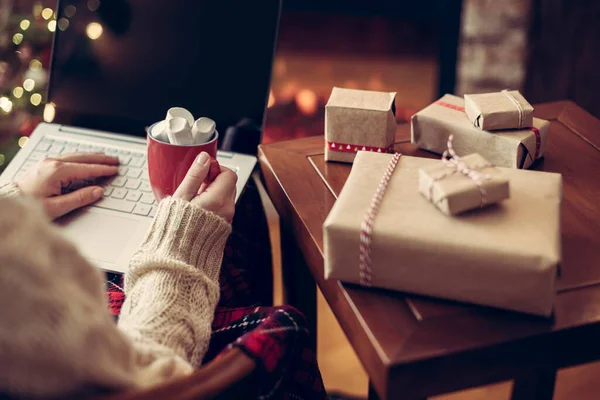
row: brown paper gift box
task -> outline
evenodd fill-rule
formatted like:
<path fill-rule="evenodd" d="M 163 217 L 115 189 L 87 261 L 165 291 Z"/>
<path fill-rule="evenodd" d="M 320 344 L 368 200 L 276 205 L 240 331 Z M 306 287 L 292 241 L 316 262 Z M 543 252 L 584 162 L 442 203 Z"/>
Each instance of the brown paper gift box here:
<path fill-rule="evenodd" d="M 463 212 L 484 206 L 491 205 L 509 197 L 509 181 L 499 169 L 492 166 L 482 157 L 477 152 L 460 158 L 470 168 L 474 168 L 479 173 L 487 178 L 480 182 L 481 188 L 474 180 L 459 172 L 454 172 L 447 166 L 442 163 L 429 167 L 419 169 L 419 192 L 446 215 L 456 215 Z"/>
<path fill-rule="evenodd" d="M 391 93 L 348 89 L 334 87 L 325 109 L 325 161 L 353 162 L 357 151 L 362 150 L 377 152 L 388 152 L 394 142 L 396 126 L 394 111 L 395 92 Z"/>
<path fill-rule="evenodd" d="M 374 223 L 371 247 L 372 286 L 548 316 L 552 313 L 557 267 L 561 259 L 560 222 L 560 206 L 562 195 L 562 177 L 558 174 L 510 169 L 501 169 L 510 182 L 511 197 L 500 204 L 469 212 L 457 217 L 449 218 L 438 211 L 418 191 L 418 170 L 440 164 L 439 160 L 402 156 L 392 176 Z M 392 155 L 359 152 L 346 183 L 324 224 L 325 278 L 360 284 L 359 267 L 359 247 L 360 227 L 366 211 Z"/>
<path fill-rule="evenodd" d="M 521 94 L 519 91 L 504 91 L 492 93 L 464 95 L 465 107 L 465 112 L 473 124 L 480 129 L 488 131 L 508 129 L 519 129 L 532 126 L 533 122 L 533 113 L 534 109 Z"/>
<path fill-rule="evenodd" d="M 441 155 L 446 148 L 448 136 L 455 132 L 454 146 L 458 154 L 465 154 L 478 153 L 494 165 L 502 167 L 517 168 L 529 168 L 535 160 L 543 156 L 547 145 L 550 123 L 544 120 L 533 118 L 533 128 L 517 130 L 496 131 L 492 133 L 478 129 L 471 122 L 464 111 L 464 99 L 451 95 L 446 95 L 417 113 L 411 118 L 411 142 L 421 148 Z"/>

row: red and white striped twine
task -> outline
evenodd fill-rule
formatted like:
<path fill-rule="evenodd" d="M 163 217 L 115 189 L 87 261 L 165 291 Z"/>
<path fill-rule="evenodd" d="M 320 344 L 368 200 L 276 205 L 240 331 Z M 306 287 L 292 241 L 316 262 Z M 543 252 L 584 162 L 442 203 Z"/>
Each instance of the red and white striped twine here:
<path fill-rule="evenodd" d="M 381 203 L 390 180 L 401 156 L 401 153 L 395 153 L 390 161 L 384 174 L 371 201 L 362 223 L 360 233 L 360 259 L 359 263 L 360 277 L 360 283 L 365 286 L 371 286 L 372 277 L 371 258 L 371 246 L 373 226 Z"/>
<path fill-rule="evenodd" d="M 433 189 L 436 182 L 440 181 L 457 172 L 463 174 L 473 180 L 474 183 L 478 186 L 481 196 L 481 202 L 480 207 L 484 207 L 487 203 L 487 193 L 483 185 L 484 181 L 491 178 L 487 175 L 482 174 L 479 170 L 484 168 L 493 167 L 493 165 L 488 163 L 480 166 L 470 167 L 458 156 L 453 147 L 454 134 L 451 134 L 448 139 L 447 147 L 442 156 L 442 160 L 445 165 L 452 169 L 431 180 L 429 187 L 429 200 L 433 202 Z"/>

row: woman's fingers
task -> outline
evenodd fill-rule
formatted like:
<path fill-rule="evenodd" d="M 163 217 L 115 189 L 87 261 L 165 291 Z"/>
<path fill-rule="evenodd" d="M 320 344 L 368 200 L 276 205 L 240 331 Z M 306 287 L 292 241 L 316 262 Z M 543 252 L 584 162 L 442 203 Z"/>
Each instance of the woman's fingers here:
<path fill-rule="evenodd" d="M 44 160 L 47 164 L 47 168 L 50 168 L 53 177 L 62 183 L 92 178 L 115 175 L 118 171 L 118 167 L 115 165 L 93 164 L 67 162 L 51 159 L 53 160 Z"/>
<path fill-rule="evenodd" d="M 103 153 L 72 153 L 50 158 L 52 159 L 65 162 L 77 163 L 90 164 L 95 164 L 118 165 L 120 160 L 116 157 L 110 156 Z"/>
<path fill-rule="evenodd" d="M 188 171 L 184 179 L 173 195 L 173 197 L 180 198 L 190 201 L 196 196 L 208 174 L 210 166 L 210 157 L 207 153 L 203 152 L 198 155 L 198 156 Z"/>
<path fill-rule="evenodd" d="M 222 171 L 210 185 L 202 192 L 192 200 L 192 204 L 195 204 L 218 215 L 231 223 L 235 210 L 235 199 L 237 176 L 234 172 L 227 168 L 222 167 Z"/>
<path fill-rule="evenodd" d="M 86 187 L 67 194 L 48 198 L 44 200 L 44 204 L 48 213 L 53 220 L 68 213 L 74 210 L 93 203 L 102 197 L 104 192 L 102 188 L 97 186 L 89 186 L 91 187 Z"/>

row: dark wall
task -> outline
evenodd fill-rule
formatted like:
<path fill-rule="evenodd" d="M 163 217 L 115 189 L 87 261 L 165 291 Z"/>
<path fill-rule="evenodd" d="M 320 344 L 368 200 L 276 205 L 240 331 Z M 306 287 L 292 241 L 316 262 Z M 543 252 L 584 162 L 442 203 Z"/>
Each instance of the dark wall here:
<path fill-rule="evenodd" d="M 531 102 L 549 101 L 571 99 L 600 119 L 600 0 L 534 0 L 530 36 L 530 45 L 525 94 Z"/>

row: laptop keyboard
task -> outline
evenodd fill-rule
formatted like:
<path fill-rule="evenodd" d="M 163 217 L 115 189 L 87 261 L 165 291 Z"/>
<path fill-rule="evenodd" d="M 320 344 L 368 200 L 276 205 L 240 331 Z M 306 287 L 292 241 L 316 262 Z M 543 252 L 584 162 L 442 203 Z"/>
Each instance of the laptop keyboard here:
<path fill-rule="evenodd" d="M 78 181 L 73 182 L 62 192 L 67 193 L 92 184 L 96 184 L 104 187 L 104 198 L 91 206 L 144 216 L 153 217 L 156 211 L 156 202 L 149 183 L 145 152 L 137 152 L 106 146 L 91 145 L 87 143 L 67 140 L 55 140 L 45 136 L 37 145 L 15 175 L 14 179 L 18 179 L 31 167 L 44 158 L 72 153 L 91 152 L 99 152 L 118 157 L 120 161 L 118 176 L 96 180 Z"/>

